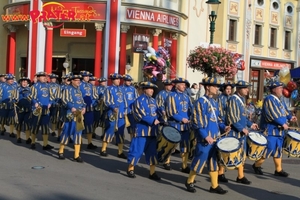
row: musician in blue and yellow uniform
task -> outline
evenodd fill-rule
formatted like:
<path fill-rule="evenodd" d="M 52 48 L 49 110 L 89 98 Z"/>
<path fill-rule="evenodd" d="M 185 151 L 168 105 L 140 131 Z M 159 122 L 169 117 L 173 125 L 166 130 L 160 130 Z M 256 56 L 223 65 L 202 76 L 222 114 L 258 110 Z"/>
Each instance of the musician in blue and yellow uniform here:
<path fill-rule="evenodd" d="M 159 122 L 157 112 L 157 105 L 156 101 L 152 96 L 154 92 L 154 88 L 158 87 L 150 82 L 142 82 L 140 85 L 144 92 L 144 94 L 141 94 L 135 101 L 132 108 L 133 115 L 136 121 L 136 131 L 134 135 L 130 144 L 130 148 L 128 154 L 128 158 L 127 160 L 129 165 L 127 171 L 128 177 L 133 178 L 137 177 L 136 176 L 133 168 L 137 165 L 144 152 L 146 162 L 150 167 L 149 178 L 153 180 L 160 180 L 160 178 L 155 171 L 155 167 L 158 162 L 157 159 L 157 149 L 156 151 L 157 142 L 156 137 L 158 133 L 158 126 Z"/>
<path fill-rule="evenodd" d="M 157 94 L 155 99 L 156 99 L 158 109 L 159 119 L 161 121 L 167 121 L 167 117 L 166 112 L 165 103 L 168 96 L 171 92 L 173 87 L 173 84 L 171 80 L 164 80 L 163 83 L 165 88 Z M 166 161 L 163 165 L 163 167 L 167 170 L 171 170 L 170 161 L 170 156 L 169 156 Z"/>
<path fill-rule="evenodd" d="M 71 82 L 70 86 L 66 88 L 63 92 L 62 99 L 63 104 L 65 104 L 67 110 L 64 124 L 62 133 L 60 139 L 60 145 L 58 153 L 58 159 L 65 160 L 64 153 L 64 148 L 68 143 L 70 136 L 74 137 L 73 138 L 74 146 L 74 161 L 81 163 L 83 162 L 79 154 L 80 150 L 80 147 L 82 139 L 82 132 L 84 128 L 83 120 L 83 116 L 86 110 L 86 106 L 84 102 L 80 88 L 80 80 L 83 78 L 79 75 L 71 75 L 70 78 Z"/>
<path fill-rule="evenodd" d="M 17 108 L 18 118 L 19 123 L 16 125 L 17 137 L 17 142 L 21 144 L 21 130 L 23 123 L 24 125 L 24 129 L 26 136 L 26 144 L 31 144 L 32 141 L 30 137 L 30 117 L 32 109 L 31 104 L 31 90 L 29 86 L 30 84 L 30 78 L 26 77 L 23 77 L 19 79 L 20 86 L 17 89 L 17 90 L 19 94 L 19 100 L 17 104 Z"/>
<path fill-rule="evenodd" d="M 105 131 L 103 139 L 102 148 L 100 154 L 102 156 L 107 156 L 106 150 L 108 143 L 112 141 L 113 137 L 115 137 L 118 148 L 118 157 L 125 159 L 127 158 L 123 152 L 124 137 L 125 121 L 125 117 L 127 105 L 125 94 L 120 86 L 120 81 L 122 77 L 119 73 L 114 73 L 109 75 L 112 81 L 112 85 L 107 87 L 104 93 L 104 103 L 107 108 L 107 118 L 105 121 Z"/>
<path fill-rule="evenodd" d="M 124 119 L 128 120 L 126 125 L 128 133 L 130 134 L 130 138 L 132 138 L 135 131 L 135 125 L 136 123 L 133 116 L 132 111 L 132 107 L 133 103 L 138 96 L 136 89 L 132 86 L 132 82 L 133 80 L 131 76 L 127 74 L 125 75 L 123 75 L 123 79 L 124 83 L 122 87 L 123 91 L 124 91 L 127 103 L 127 112 L 125 117 L 127 117 Z"/>
<path fill-rule="evenodd" d="M 234 88 L 234 83 L 227 81 L 221 85 L 220 90 L 222 92 L 217 98 L 217 100 L 219 108 L 220 115 L 223 121 L 225 122 L 226 111 L 227 107 L 227 102 L 230 97 L 231 97 L 233 88 Z M 221 182 L 228 182 L 227 178 L 225 176 L 225 170 L 224 166 L 220 165 L 219 166 L 219 170 L 218 181 Z"/>
<path fill-rule="evenodd" d="M 193 106 L 190 97 L 184 93 L 186 88 L 187 80 L 183 78 L 177 78 L 171 82 L 175 85 L 175 90 L 169 94 L 166 100 L 165 106 L 168 124 L 173 127 L 177 129 L 181 134 L 180 149 L 182 160 L 182 167 L 181 171 L 185 173 L 189 173 L 190 169 L 187 164 L 188 160 L 188 156 L 190 151 L 190 118 L 192 111 Z"/>
<path fill-rule="evenodd" d="M 104 94 L 105 89 L 106 91 L 107 85 L 107 79 L 104 77 L 102 77 L 98 79 L 99 84 L 97 87 L 98 101 L 98 105 L 96 105 L 96 110 L 100 110 L 96 112 L 95 120 L 95 124 L 100 127 L 101 127 L 102 131 L 101 138 L 102 140 L 104 136 L 105 125 L 106 115 L 107 115 L 106 111 L 106 107 L 103 100 Z"/>
<path fill-rule="evenodd" d="M 267 139 L 267 147 L 262 158 L 254 163 L 252 166 L 256 174 L 263 175 L 261 167 L 266 158 L 272 157 L 275 165 L 275 169 L 274 176 L 288 177 L 290 175 L 282 169 L 282 148 L 286 131 L 289 129 L 288 122 L 289 120 L 293 122 L 297 121 L 297 117 L 292 115 L 288 110 L 286 105 L 282 99 L 282 94 L 284 83 L 277 81 L 273 81 L 268 86 L 271 92 L 264 100 L 262 110 L 261 120 L 260 125 L 261 129 L 265 130 L 264 133 Z"/>
<path fill-rule="evenodd" d="M 59 110 L 59 103 L 61 96 L 61 91 L 60 86 L 57 82 L 58 75 L 52 73 L 52 74 L 49 75 L 50 82 L 49 83 L 50 89 L 51 89 L 54 96 L 54 101 L 50 108 L 50 114 L 51 128 L 52 132 L 51 134 L 52 136 L 56 136 L 56 134 L 55 132 L 57 128 L 58 124 L 59 116 L 58 118 Z"/>
<path fill-rule="evenodd" d="M 18 96 L 19 96 L 14 83 L 14 75 L 8 73 L 5 77 L 6 82 L 1 84 L 0 93 L 0 99 L 1 105 L 0 114 L 1 134 L 2 135 L 4 135 L 5 131 L 5 127 L 3 126 L 8 125 L 10 128 L 10 137 L 14 138 L 16 137 L 14 133 L 15 124 L 19 122 L 15 120 L 17 120 L 16 117 L 17 113 L 15 112 L 16 110 L 15 103 L 18 102 Z"/>
<path fill-rule="evenodd" d="M 81 71 L 80 74 L 82 76 L 83 80 L 82 80 L 80 85 L 80 89 L 82 93 L 84 101 L 86 105 L 86 111 L 84 115 L 84 122 L 85 128 L 84 133 L 88 134 L 87 135 L 88 144 L 87 147 L 89 149 L 96 149 L 97 147 L 92 142 L 92 138 L 94 119 L 94 105 L 98 97 L 96 91 L 95 87 L 90 83 L 89 82 L 89 78 L 90 80 L 91 73 L 87 71 Z"/>
<path fill-rule="evenodd" d="M 258 125 L 252 122 L 247 118 L 245 106 L 247 105 L 245 99 L 249 92 L 249 87 L 251 86 L 247 81 L 240 80 L 235 83 L 236 91 L 229 99 L 227 103 L 227 107 L 226 111 L 225 122 L 227 125 L 231 126 L 231 130 L 227 136 L 231 136 L 235 137 L 240 140 L 241 144 L 244 149 L 244 153 L 243 164 L 238 167 L 238 175 L 235 182 L 249 185 L 251 182 L 245 177 L 244 172 L 244 161 L 246 154 L 246 135 L 247 137 L 249 132 L 248 127 L 254 130 L 258 130 Z M 224 175 L 219 175 L 221 176 L 226 179 Z"/>
<path fill-rule="evenodd" d="M 92 138 L 96 138 L 96 130 L 98 126 L 97 127 L 96 121 L 99 121 L 98 113 L 100 112 L 96 110 L 97 108 L 98 103 L 98 99 L 94 102 L 93 107 L 94 118 L 93 127 Z M 97 79 L 98 78 L 94 76 L 90 76 L 89 81 L 89 82 L 92 86 L 95 91 L 98 98 L 99 98 L 99 96 L 96 84 Z"/>
<path fill-rule="evenodd" d="M 229 126 L 226 127 L 221 118 L 218 108 L 218 104 L 213 97 L 218 94 L 218 88 L 221 82 L 214 78 L 208 77 L 201 82 L 205 89 L 205 95 L 199 98 L 195 101 L 193 109 L 192 120 L 192 125 L 194 129 L 197 140 L 197 143 L 194 157 L 191 163 L 191 170 L 188 178 L 185 184 L 188 192 L 196 192 L 195 186 L 194 186 L 196 174 L 201 172 L 206 164 L 208 169 L 211 182 L 211 186 L 209 191 L 213 193 L 223 194 L 227 193 L 227 190 L 223 190 L 218 184 L 218 172 L 217 153 L 215 140 L 220 136 L 220 130 L 225 131 L 231 130 Z"/>
<path fill-rule="evenodd" d="M 47 82 L 47 74 L 44 72 L 38 72 L 36 75 L 38 80 L 35 84 L 31 86 L 31 92 L 32 106 L 33 106 L 31 122 L 32 122 L 31 133 L 32 138 L 31 149 L 35 149 L 36 148 L 35 143 L 36 136 L 38 133 L 40 126 L 41 128 L 43 139 L 43 150 L 49 150 L 53 148 L 54 147 L 48 144 L 49 128 L 50 114 L 50 110 L 49 110 L 55 98 L 54 94 L 52 92 L 48 83 Z"/>

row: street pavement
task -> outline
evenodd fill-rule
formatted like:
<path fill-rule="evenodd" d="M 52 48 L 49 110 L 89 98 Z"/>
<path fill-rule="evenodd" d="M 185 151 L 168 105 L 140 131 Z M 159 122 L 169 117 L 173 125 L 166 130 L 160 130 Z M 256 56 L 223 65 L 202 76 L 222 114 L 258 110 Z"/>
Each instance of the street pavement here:
<path fill-rule="evenodd" d="M 208 200 L 225 199 L 246 199 L 291 200 L 300 199 L 300 175 L 299 171 L 300 167 L 300 158 L 288 158 L 284 154 L 283 163 L 284 170 L 290 173 L 290 177 L 286 178 L 278 177 L 274 176 L 274 165 L 272 159 L 268 159 L 263 166 L 264 176 L 259 176 L 254 174 L 251 166 L 253 162 L 247 159 L 245 166 L 245 171 L 246 177 L 253 183 L 250 185 L 243 185 L 235 182 L 237 174 L 237 170 L 228 170 L 225 176 L 229 179 L 229 183 L 221 184 L 222 188 L 230 191 L 224 195 L 213 194 L 208 192 L 210 185 L 209 177 L 206 170 L 200 175 L 196 177 L 196 193 L 191 193 L 187 192 L 184 184 L 188 175 L 180 171 L 181 164 L 179 155 L 174 155 L 171 162 L 172 170 L 168 172 L 158 165 L 157 170 L 157 174 L 163 179 L 158 182 L 148 179 L 149 169 L 145 162 L 143 157 L 135 170 L 137 177 L 133 179 L 128 178 L 126 173 L 127 167 L 126 160 L 117 157 L 117 146 L 113 144 L 108 145 L 108 152 L 109 156 L 104 158 L 99 155 L 101 144 L 99 140 L 100 130 L 97 128 L 97 138 L 92 142 L 99 147 L 95 150 L 87 150 L 86 139 L 84 138 L 82 147 L 81 156 L 85 163 L 78 163 L 73 161 L 73 149 L 70 143 L 65 149 L 65 154 L 66 160 L 57 160 L 57 152 L 59 145 L 56 141 L 56 137 L 49 136 L 50 144 L 56 147 L 50 151 L 42 151 L 42 135 L 38 136 L 37 146 L 36 150 L 31 150 L 29 145 L 27 145 L 23 139 L 22 144 L 16 144 L 16 138 L 10 138 L 6 132 L 5 136 L 0 136 L 0 167 L 1 171 L 0 180 L 0 200 L 15 200 L 19 199 L 38 200 L 56 200 L 60 199 L 67 200 L 95 199 L 102 200 L 154 200 L 165 200 L 204 199 Z M 127 154 L 129 145 L 128 134 L 126 134 L 125 154 Z M 25 134 L 22 134 L 22 138 L 25 139 Z"/>

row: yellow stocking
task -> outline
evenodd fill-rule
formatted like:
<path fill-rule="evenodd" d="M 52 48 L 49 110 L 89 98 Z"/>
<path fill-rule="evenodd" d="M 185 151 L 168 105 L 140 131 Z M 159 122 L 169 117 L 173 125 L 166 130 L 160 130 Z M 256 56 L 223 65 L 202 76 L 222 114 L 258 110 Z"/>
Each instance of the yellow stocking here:
<path fill-rule="evenodd" d="M 44 147 L 48 145 L 48 135 L 43 135 L 43 145 Z"/>
<path fill-rule="evenodd" d="M 59 154 L 63 154 L 64 150 L 64 146 L 66 146 L 64 144 L 60 144 L 59 150 Z"/>
<path fill-rule="evenodd" d="M 102 150 L 100 151 L 105 152 L 107 147 L 108 143 L 103 141 L 102 144 Z"/>
<path fill-rule="evenodd" d="M 52 123 L 51 126 L 52 131 L 55 132 L 56 130 L 56 124 Z"/>
<path fill-rule="evenodd" d="M 240 179 L 244 177 L 244 165 L 240 165 L 238 168 L 238 178 Z"/>
<path fill-rule="evenodd" d="M 225 167 L 220 165 L 219 168 L 218 175 L 221 175 L 225 173 Z"/>
<path fill-rule="evenodd" d="M 74 157 L 75 159 L 79 157 L 80 147 L 80 145 L 74 145 Z"/>
<path fill-rule="evenodd" d="M 263 158 L 259 159 L 259 160 L 255 162 L 255 167 L 261 167 L 263 163 L 265 160 L 266 159 Z"/>
<path fill-rule="evenodd" d="M 171 163 L 170 162 L 170 160 L 171 156 L 169 156 L 166 161 L 165 164 Z"/>
<path fill-rule="evenodd" d="M 218 187 L 218 171 L 212 171 L 214 172 L 209 172 L 209 173 L 211 180 L 211 187 L 214 189 Z"/>
<path fill-rule="evenodd" d="M 155 165 L 150 165 L 150 175 L 153 175 L 155 172 Z"/>
<path fill-rule="evenodd" d="M 59 128 L 57 132 L 58 133 L 58 137 L 61 135 L 62 129 Z"/>
<path fill-rule="evenodd" d="M 92 135 L 93 134 L 89 133 L 87 135 L 88 144 L 92 143 Z"/>
<path fill-rule="evenodd" d="M 273 158 L 273 159 L 275 166 L 275 170 L 278 172 L 282 171 L 282 167 L 281 162 L 282 161 L 281 158 Z"/>
<path fill-rule="evenodd" d="M 182 153 L 181 158 L 182 156 L 182 169 L 185 169 L 187 167 L 188 157 L 188 153 Z"/>
<path fill-rule="evenodd" d="M 28 130 L 26 131 L 25 132 L 26 136 L 26 140 L 29 139 L 30 135 L 30 131 Z"/>
<path fill-rule="evenodd" d="M 193 183 L 194 183 L 195 178 L 196 176 L 196 172 L 192 170 L 191 170 L 189 174 L 189 176 L 187 180 L 187 182 L 188 184 Z"/>
<path fill-rule="evenodd" d="M 129 164 L 128 169 L 128 171 L 134 171 L 134 165 Z"/>
<path fill-rule="evenodd" d="M 123 152 L 123 144 L 118 144 L 118 154 L 122 154 Z"/>
<path fill-rule="evenodd" d="M 31 144 L 35 144 L 36 136 L 37 135 L 33 134 L 31 136 L 32 141 Z"/>
<path fill-rule="evenodd" d="M 17 139 L 20 138 L 21 131 L 17 131 Z"/>
<path fill-rule="evenodd" d="M 13 133 L 14 131 L 14 125 L 10 125 L 9 127 L 10 129 L 10 133 Z"/>

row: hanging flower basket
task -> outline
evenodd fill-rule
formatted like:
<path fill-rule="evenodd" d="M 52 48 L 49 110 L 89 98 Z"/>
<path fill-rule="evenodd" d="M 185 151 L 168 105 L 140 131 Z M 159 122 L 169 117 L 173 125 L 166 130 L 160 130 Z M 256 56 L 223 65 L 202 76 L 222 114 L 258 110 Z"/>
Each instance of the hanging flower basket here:
<path fill-rule="evenodd" d="M 213 76 L 217 75 L 228 78 L 232 78 L 237 72 L 238 61 L 241 59 L 240 54 L 234 53 L 228 50 L 223 48 L 212 47 L 204 48 L 199 46 L 192 50 L 191 50 L 189 55 L 187 58 L 187 66 L 195 71 L 200 71 L 204 73 L 208 76 Z"/>

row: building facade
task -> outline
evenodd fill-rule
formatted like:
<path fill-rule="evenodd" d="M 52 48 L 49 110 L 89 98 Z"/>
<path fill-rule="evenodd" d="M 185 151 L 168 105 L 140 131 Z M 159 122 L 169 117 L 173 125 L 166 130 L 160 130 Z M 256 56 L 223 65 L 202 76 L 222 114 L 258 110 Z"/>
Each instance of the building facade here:
<path fill-rule="evenodd" d="M 122 74 L 128 73 L 137 81 L 141 81 L 143 77 L 144 51 L 150 46 L 157 50 L 158 46 L 163 46 L 170 51 L 170 60 L 172 68 L 168 70 L 171 77 L 179 76 L 188 78 L 192 82 L 200 82 L 202 77 L 201 73 L 192 71 L 186 67 L 186 58 L 190 50 L 202 42 L 206 42 L 209 35 L 208 28 L 208 13 L 209 7 L 204 0 L 191 1 L 177 0 L 111 0 L 107 1 L 99 0 L 68 1 L 64 0 L 51 1 L 45 0 L 7 0 L 0 3 L 3 8 L 1 32 L 4 36 L 0 43 L 7 47 L 6 56 L 1 59 L 2 64 L 7 67 L 1 69 L 3 73 L 14 73 L 17 77 L 24 76 L 33 77 L 36 72 L 41 71 L 62 75 L 70 71 L 77 73 L 82 70 L 88 70 L 98 77 L 102 76 L 106 77 L 111 73 L 118 72 Z"/>

